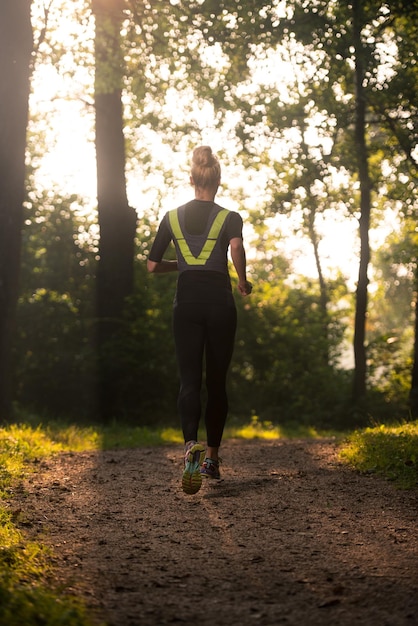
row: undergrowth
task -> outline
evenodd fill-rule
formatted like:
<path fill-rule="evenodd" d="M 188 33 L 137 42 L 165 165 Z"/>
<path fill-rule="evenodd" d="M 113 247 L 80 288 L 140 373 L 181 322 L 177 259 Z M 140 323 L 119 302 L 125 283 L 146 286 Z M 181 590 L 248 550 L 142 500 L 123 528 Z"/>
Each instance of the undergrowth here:
<path fill-rule="evenodd" d="M 354 432 L 348 438 L 340 453 L 341 458 L 360 471 L 378 474 L 393 482 L 401 488 L 409 489 L 418 486 L 418 421 L 393 426 L 381 425 Z"/>

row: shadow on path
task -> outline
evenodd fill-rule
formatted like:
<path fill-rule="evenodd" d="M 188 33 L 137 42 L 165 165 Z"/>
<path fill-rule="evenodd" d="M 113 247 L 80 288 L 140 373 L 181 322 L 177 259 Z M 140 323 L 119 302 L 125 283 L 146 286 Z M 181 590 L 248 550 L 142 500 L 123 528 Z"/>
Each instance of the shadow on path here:
<path fill-rule="evenodd" d="M 287 440 L 270 442 L 225 441 L 223 448 L 222 481 L 206 481 L 196 496 L 185 496 L 180 490 L 182 450 L 172 447 L 63 455 L 49 462 L 40 475 L 30 477 L 23 507 L 36 537 L 55 549 L 55 578 L 69 593 L 82 594 L 89 606 L 110 626 L 159 626 L 177 623 L 197 623 L 202 626 L 244 626 L 248 624 L 306 626 L 409 626 L 418 623 L 417 492 L 402 492 L 378 478 L 358 474 L 338 462 L 333 440 Z"/>

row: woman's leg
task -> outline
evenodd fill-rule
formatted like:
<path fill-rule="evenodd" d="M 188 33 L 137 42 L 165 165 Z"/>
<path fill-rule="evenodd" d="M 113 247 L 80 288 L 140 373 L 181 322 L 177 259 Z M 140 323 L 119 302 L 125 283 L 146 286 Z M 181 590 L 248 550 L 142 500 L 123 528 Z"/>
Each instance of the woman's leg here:
<path fill-rule="evenodd" d="M 226 387 L 227 376 L 233 352 L 237 320 L 236 305 L 232 301 L 229 306 L 208 305 L 206 314 L 207 324 L 206 349 L 206 382 L 208 399 L 205 415 L 205 422 L 207 434 L 207 457 L 217 460 L 217 451 L 220 446 L 228 411 L 228 401 Z"/>
<path fill-rule="evenodd" d="M 201 398 L 202 370 L 205 336 L 205 327 L 199 307 L 191 303 L 175 305 L 173 315 L 173 328 L 180 382 L 180 388 L 177 403 L 185 442 L 192 441 L 197 441 L 199 423 L 201 415 Z"/>

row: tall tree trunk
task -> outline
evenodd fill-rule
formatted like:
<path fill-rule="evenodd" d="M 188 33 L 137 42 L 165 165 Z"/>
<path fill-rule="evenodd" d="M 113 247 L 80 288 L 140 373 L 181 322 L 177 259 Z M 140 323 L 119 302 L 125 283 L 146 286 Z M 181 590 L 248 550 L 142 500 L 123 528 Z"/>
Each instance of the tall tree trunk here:
<path fill-rule="evenodd" d="M 123 129 L 122 85 L 124 76 L 120 34 L 124 4 L 124 0 L 91 0 L 96 22 L 95 45 L 95 61 L 96 65 L 95 84 L 97 184 L 98 215 L 100 231 L 99 256 L 97 283 L 98 349 L 99 361 L 99 410 L 103 419 L 111 418 L 114 409 L 116 381 L 105 355 L 108 343 L 120 327 L 126 298 L 133 292 L 134 245 L 137 219 L 135 211 L 129 206 L 126 191 L 125 164 L 125 151 Z"/>
<path fill-rule="evenodd" d="M 23 203 L 25 192 L 25 162 L 26 134 L 28 118 L 28 104 L 30 88 L 30 66 L 33 43 L 30 8 L 32 0 L 14 0 L 0 3 L 0 421 L 11 421 L 11 369 L 10 358 L 13 337 L 20 265 L 21 233 L 23 225 Z"/>
<path fill-rule="evenodd" d="M 365 398 L 366 392 L 367 361 L 365 340 L 366 334 L 366 320 L 368 304 L 368 268 L 370 260 L 370 251 L 369 236 L 371 205 L 371 187 L 369 173 L 368 154 L 366 142 L 366 97 L 363 84 L 365 75 L 363 58 L 364 52 L 361 39 L 361 32 L 363 23 L 362 16 L 361 0 L 353 0 L 353 39 L 355 51 L 356 110 L 355 131 L 355 143 L 357 151 L 360 188 L 360 219 L 359 223 L 360 237 L 360 258 L 358 280 L 356 294 L 356 305 L 354 335 L 354 355 L 355 365 L 352 396 L 353 402 L 357 404 Z"/>
<path fill-rule="evenodd" d="M 414 343 L 413 362 L 409 400 L 411 415 L 414 419 L 418 419 L 418 260 L 415 272 L 416 281 L 415 279 L 415 328 Z"/>

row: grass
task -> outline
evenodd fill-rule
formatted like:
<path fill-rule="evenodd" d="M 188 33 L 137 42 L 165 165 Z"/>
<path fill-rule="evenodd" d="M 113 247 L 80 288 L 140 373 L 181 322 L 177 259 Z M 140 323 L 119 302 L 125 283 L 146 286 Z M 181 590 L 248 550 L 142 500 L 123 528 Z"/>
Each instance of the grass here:
<path fill-rule="evenodd" d="M 336 432 L 322 431 L 318 431 L 315 427 L 297 424 L 293 425 L 278 425 L 268 421 L 262 421 L 254 414 L 249 423 L 232 426 L 227 427 L 225 431 L 225 438 L 253 439 L 270 440 L 286 438 L 315 438 L 331 436 L 336 436 Z"/>
<path fill-rule="evenodd" d="M 36 467 L 39 460 L 61 452 L 152 446 L 183 443 L 180 430 L 173 428 L 128 427 L 116 424 L 106 427 L 64 425 L 59 422 L 50 422 L 45 425 L 11 425 L 0 429 L 0 624 L 12 626 L 91 626 L 92 622 L 81 603 L 57 590 L 52 590 L 46 583 L 46 577 L 50 572 L 51 555 L 43 545 L 28 541 L 18 526 L 20 512 L 14 512 L 12 506 L 14 489 L 25 476 Z M 360 471 L 379 473 L 404 488 L 414 488 L 418 483 L 418 421 L 391 426 L 379 425 L 349 434 L 341 448 L 341 458 Z M 225 438 L 235 438 L 269 440 L 287 437 L 312 438 L 327 436 L 341 437 L 341 433 L 319 432 L 315 428 L 299 426 L 288 428 L 261 421 L 254 415 L 248 424 L 229 425 L 225 432 Z"/>
<path fill-rule="evenodd" d="M 400 488 L 410 489 L 418 486 L 418 421 L 389 426 L 379 425 L 352 433 L 340 451 L 341 458 L 362 472 L 376 473 L 393 482 Z"/>

